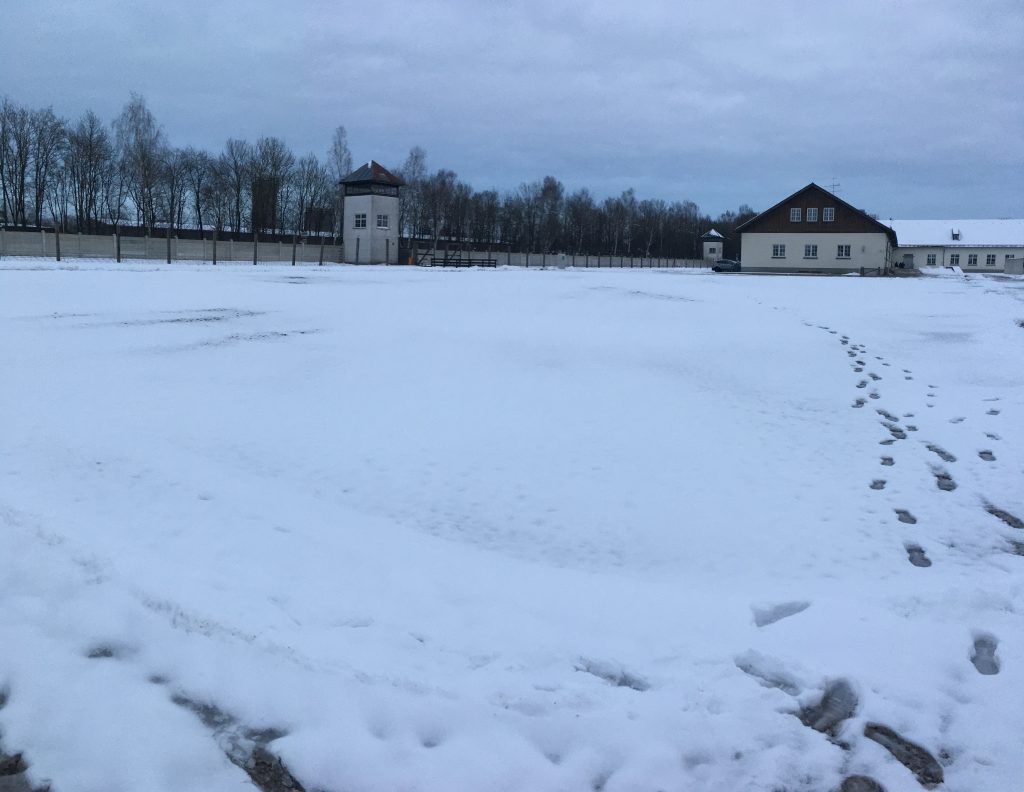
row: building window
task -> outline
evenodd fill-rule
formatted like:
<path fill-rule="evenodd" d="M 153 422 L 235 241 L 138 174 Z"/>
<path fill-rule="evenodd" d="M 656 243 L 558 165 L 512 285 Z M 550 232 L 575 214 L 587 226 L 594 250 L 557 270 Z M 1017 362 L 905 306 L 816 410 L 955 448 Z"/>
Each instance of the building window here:
<path fill-rule="evenodd" d="M 950 266 L 959 266 L 960 258 L 960 254 L 950 254 L 949 262 Z"/>
<path fill-rule="evenodd" d="M 842 259 L 849 259 L 851 256 L 851 245 L 837 245 L 837 258 Z"/>
<path fill-rule="evenodd" d="M 927 254 L 927 265 L 932 266 L 936 265 L 936 254 Z"/>
<path fill-rule="evenodd" d="M 364 213 L 358 213 L 354 215 L 354 228 L 359 229 L 365 229 L 367 226 L 367 215 Z"/>
<path fill-rule="evenodd" d="M 835 218 L 835 207 L 825 207 L 823 210 L 823 216 L 822 218 L 824 222 L 833 222 Z"/>
<path fill-rule="evenodd" d="M 806 213 L 806 222 L 817 222 L 818 218 L 818 208 L 807 208 Z"/>
<path fill-rule="evenodd" d="M 773 244 L 772 249 L 772 258 L 786 258 L 786 248 L 785 244 Z"/>
<path fill-rule="evenodd" d="M 389 215 L 385 214 L 377 214 L 377 228 L 385 230 L 389 228 Z"/>
<path fill-rule="evenodd" d="M 986 254 L 986 266 L 996 266 L 996 254 Z"/>
<path fill-rule="evenodd" d="M 712 246 L 708 248 L 709 255 L 710 254 L 714 254 L 717 252 L 717 248 L 713 246 Z"/>
<path fill-rule="evenodd" d="M 977 266 L 978 260 L 978 254 L 969 254 L 968 257 L 967 266 L 972 267 Z"/>
<path fill-rule="evenodd" d="M 790 208 L 790 222 L 801 222 L 801 208 Z"/>
<path fill-rule="evenodd" d="M 1009 262 L 1013 259 L 1013 254 L 1005 254 L 1005 256 L 1004 261 L 1008 263 Z"/>
<path fill-rule="evenodd" d="M 808 244 L 804 246 L 804 258 L 817 258 L 817 244 Z"/>

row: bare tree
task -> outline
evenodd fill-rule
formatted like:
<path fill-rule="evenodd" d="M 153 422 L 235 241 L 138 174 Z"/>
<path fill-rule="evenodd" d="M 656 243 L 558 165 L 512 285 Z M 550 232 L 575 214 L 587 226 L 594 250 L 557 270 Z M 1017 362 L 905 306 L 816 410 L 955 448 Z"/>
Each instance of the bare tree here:
<path fill-rule="evenodd" d="M 405 187 L 400 191 L 398 228 L 400 233 L 404 233 L 412 238 L 421 232 L 423 209 L 423 183 L 426 178 L 426 152 L 421 146 L 414 146 L 397 174 L 405 181 Z"/>
<path fill-rule="evenodd" d="M 118 155 L 123 162 L 128 179 L 129 196 L 135 206 L 138 218 L 146 228 L 148 234 L 152 232 L 157 210 L 157 193 L 163 173 L 167 144 L 163 133 L 141 95 L 132 93 L 131 98 L 114 124 Z"/>
<path fill-rule="evenodd" d="M 50 194 L 54 187 L 54 176 L 59 174 L 66 145 L 67 131 L 66 122 L 56 117 L 51 108 L 31 112 L 30 120 L 34 224 L 41 227 L 45 209 L 49 205 L 55 222 L 65 223 L 67 213 L 66 201 L 62 204 L 57 199 L 57 194 Z"/>
<path fill-rule="evenodd" d="M 289 177 L 295 162 L 294 156 L 282 139 L 274 137 L 263 137 L 257 141 L 252 166 L 252 227 L 254 231 L 271 230 L 279 230 L 282 218 L 282 197 L 282 192 L 290 189 Z"/>
<path fill-rule="evenodd" d="M 315 155 L 310 154 L 298 160 L 293 174 L 292 207 L 290 227 L 298 232 L 320 231 L 323 224 L 322 214 L 325 208 L 330 206 L 330 187 L 332 176 L 327 166 L 321 164 Z"/>
<path fill-rule="evenodd" d="M 23 226 L 27 225 L 28 217 L 27 207 L 29 166 L 31 155 L 32 133 L 30 111 L 6 101 L 3 108 L 6 143 L 5 147 L 3 176 L 4 186 L 3 192 L 6 205 L 5 213 L 9 223 Z"/>
<path fill-rule="evenodd" d="M 96 232 L 103 207 L 104 180 L 109 176 L 113 155 L 113 146 L 110 135 L 98 116 L 88 110 L 69 132 L 65 166 L 69 184 L 70 198 L 78 230 Z"/>
<path fill-rule="evenodd" d="M 593 237 L 596 227 L 596 205 L 592 196 L 585 188 L 575 192 L 566 199 L 565 210 L 565 233 L 570 250 L 575 254 L 592 252 L 593 246 Z"/>
<path fill-rule="evenodd" d="M 201 231 L 205 230 L 206 221 L 204 217 L 210 198 L 210 183 L 213 177 L 213 159 L 207 152 L 188 146 L 181 153 L 184 179 L 188 194 L 191 200 L 193 216 L 197 228 Z"/>
<path fill-rule="evenodd" d="M 219 160 L 219 172 L 224 179 L 231 194 L 231 213 L 230 220 L 233 231 L 237 233 L 241 231 L 244 218 L 251 202 L 251 183 L 254 155 L 252 146 L 244 140 L 229 139 Z"/>
<path fill-rule="evenodd" d="M 334 223 L 335 235 L 341 235 L 344 212 L 344 198 L 340 183 L 342 179 L 352 172 L 353 163 L 348 144 L 347 132 L 344 126 L 339 125 L 334 131 L 328 155 L 328 163 L 329 173 L 334 185 Z"/>
<path fill-rule="evenodd" d="M 0 225 L 6 224 L 9 220 L 8 207 L 8 190 L 6 166 L 10 147 L 10 117 L 13 111 L 13 106 L 5 96 L 0 106 Z"/>

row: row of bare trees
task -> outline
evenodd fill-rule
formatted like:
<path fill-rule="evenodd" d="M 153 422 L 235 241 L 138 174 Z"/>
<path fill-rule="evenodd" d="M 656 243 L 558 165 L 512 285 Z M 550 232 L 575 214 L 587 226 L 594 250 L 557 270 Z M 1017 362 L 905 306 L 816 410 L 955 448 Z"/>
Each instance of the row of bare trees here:
<path fill-rule="evenodd" d="M 53 224 L 65 231 L 97 232 L 110 226 L 138 225 L 151 234 L 155 227 L 174 229 L 187 228 L 237 232 L 340 233 L 341 207 L 337 184 L 352 168 L 345 127 L 337 127 L 328 154 L 322 161 L 312 153 L 298 158 L 279 137 L 262 137 L 254 143 L 230 138 L 221 153 L 172 146 L 141 95 L 133 94 L 118 117 L 109 126 L 90 110 L 75 122 L 57 117 L 51 108 L 36 110 L 22 107 L 5 98 L 0 103 L 0 219 L 7 225 L 26 227 Z"/>
<path fill-rule="evenodd" d="M 476 191 L 449 169 L 428 173 L 425 150 L 414 146 L 399 172 L 406 182 L 400 198 L 400 227 L 405 235 L 424 240 L 431 248 L 454 244 L 481 249 L 506 245 L 518 252 L 633 256 L 675 258 L 700 258 L 701 252 L 700 236 L 714 227 L 727 238 L 725 255 L 738 256 L 738 243 L 733 234 L 735 227 L 756 213 L 747 205 L 712 218 L 691 201 L 669 203 L 663 200 L 638 199 L 632 188 L 618 196 L 598 200 L 585 188 L 568 194 L 562 182 L 550 175 L 500 195 L 496 190 Z"/>
<path fill-rule="evenodd" d="M 53 224 L 66 231 L 98 232 L 131 224 L 152 235 L 154 228 L 246 233 L 318 233 L 342 236 L 342 201 L 337 183 L 353 169 L 344 126 L 337 127 L 324 160 L 313 154 L 297 157 L 280 137 L 262 137 L 254 143 L 232 138 L 219 153 L 172 146 L 142 96 L 134 94 L 109 126 L 90 110 L 75 122 L 61 119 L 50 109 L 32 110 L 5 99 L 0 104 L 0 220 L 9 225 L 26 227 Z M 476 191 L 449 169 L 428 172 L 426 152 L 417 145 L 397 171 L 407 183 L 400 196 L 399 225 L 402 234 L 435 249 L 445 245 L 506 248 L 522 252 L 688 258 L 700 256 L 700 236 L 714 226 L 729 239 L 734 227 L 755 213 L 746 205 L 712 219 L 693 202 L 640 199 L 631 188 L 618 196 L 598 200 L 587 188 L 570 192 L 552 175 L 504 193 L 492 189 Z"/>

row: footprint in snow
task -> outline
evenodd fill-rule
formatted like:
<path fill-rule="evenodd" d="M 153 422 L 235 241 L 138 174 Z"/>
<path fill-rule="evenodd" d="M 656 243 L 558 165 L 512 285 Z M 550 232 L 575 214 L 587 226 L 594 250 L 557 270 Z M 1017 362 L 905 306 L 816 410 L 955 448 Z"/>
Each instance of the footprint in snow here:
<path fill-rule="evenodd" d="M 985 435 L 988 439 L 995 440 L 997 441 L 1001 439 L 999 435 L 994 433 L 985 433 Z"/>
<path fill-rule="evenodd" d="M 617 687 L 627 687 L 639 692 L 647 691 L 651 686 L 645 679 L 624 669 L 617 664 L 585 658 L 581 658 L 575 666 L 575 670 L 584 672 L 603 680 Z"/>
<path fill-rule="evenodd" d="M 868 384 L 866 380 L 860 380 L 856 386 L 858 389 L 866 388 L 867 384 Z"/>
<path fill-rule="evenodd" d="M 949 422 L 953 424 L 958 424 L 962 423 L 965 419 L 965 417 L 953 417 L 955 418 L 951 418 Z"/>
<path fill-rule="evenodd" d="M 932 470 L 938 488 L 943 491 L 953 491 L 958 487 L 950 473 L 942 468 L 933 466 Z"/>
<path fill-rule="evenodd" d="M 884 466 L 894 466 L 894 461 L 893 457 L 883 456 L 881 459 L 881 464 Z"/>
<path fill-rule="evenodd" d="M 979 673 L 985 675 L 997 675 L 1000 670 L 1000 663 L 996 653 L 998 641 L 993 635 L 986 633 L 980 633 L 975 636 L 971 661 Z"/>
<path fill-rule="evenodd" d="M 802 691 L 801 681 L 793 674 L 778 660 L 755 651 L 751 650 L 734 657 L 734 662 L 738 669 L 758 680 L 759 684 L 765 687 L 778 689 L 792 696 L 798 696 Z"/>
<path fill-rule="evenodd" d="M 908 524 L 916 524 L 917 520 L 908 510 L 902 509 L 894 509 L 899 521 Z"/>
<path fill-rule="evenodd" d="M 862 398 L 858 398 L 851 406 L 855 408 L 861 408 L 866 404 L 866 400 Z"/>
<path fill-rule="evenodd" d="M 1000 414 L 1000 410 L 996 409 L 992 408 L 994 409 L 989 409 L 986 414 L 989 415 L 993 416 L 998 415 Z"/>
<path fill-rule="evenodd" d="M 955 456 L 941 447 L 933 443 L 927 443 L 926 448 L 940 457 L 943 461 L 951 463 L 957 461 Z"/>
<path fill-rule="evenodd" d="M 836 739 L 843 723 L 855 714 L 859 703 L 859 699 L 851 684 L 846 679 L 838 679 L 828 684 L 819 703 L 805 707 L 795 713 L 804 725 Z"/>
<path fill-rule="evenodd" d="M 871 490 L 884 490 L 886 483 L 886 481 L 882 479 L 874 479 L 870 485 Z"/>
<path fill-rule="evenodd" d="M 869 377 L 874 381 L 878 381 L 882 379 L 880 376 L 873 372 L 869 372 Z"/>
<path fill-rule="evenodd" d="M 923 568 L 930 567 L 932 563 L 921 546 L 914 544 L 906 544 L 905 548 L 908 555 L 908 559 L 914 566 Z"/>
<path fill-rule="evenodd" d="M 894 730 L 879 723 L 866 723 L 864 730 L 864 736 L 872 740 L 888 750 L 892 756 L 914 774 L 920 784 L 930 789 L 944 782 L 943 768 L 929 751 L 905 738 Z"/>
<path fill-rule="evenodd" d="M 995 461 L 996 458 L 993 452 L 989 450 L 982 450 L 977 453 L 982 460 L 990 462 Z"/>
<path fill-rule="evenodd" d="M 837 792 L 887 792 L 881 784 L 871 777 L 862 775 L 852 775 L 845 778 Z"/>
<path fill-rule="evenodd" d="M 763 627 L 799 613 L 807 609 L 811 603 L 807 601 L 791 601 L 762 607 L 752 606 L 755 625 L 759 627 Z"/>
<path fill-rule="evenodd" d="M 862 373 L 863 371 L 863 367 L 861 366 L 854 366 L 853 369 L 855 373 Z"/>
<path fill-rule="evenodd" d="M 1012 514 L 987 502 L 985 502 L 985 509 L 988 513 L 1002 521 L 1011 528 L 1020 529 L 1024 529 L 1024 521 Z"/>
<path fill-rule="evenodd" d="M 881 398 L 878 392 L 872 391 L 874 392 L 869 393 L 869 398 L 873 399 L 877 399 Z"/>

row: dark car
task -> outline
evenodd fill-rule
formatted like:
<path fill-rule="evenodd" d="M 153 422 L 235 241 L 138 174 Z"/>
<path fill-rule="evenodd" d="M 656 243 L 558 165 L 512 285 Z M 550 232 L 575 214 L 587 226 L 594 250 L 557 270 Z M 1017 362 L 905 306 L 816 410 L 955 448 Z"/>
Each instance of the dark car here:
<path fill-rule="evenodd" d="M 726 259 L 722 259 L 716 261 L 712 268 L 714 272 L 741 272 L 741 265 L 739 261 Z"/>

